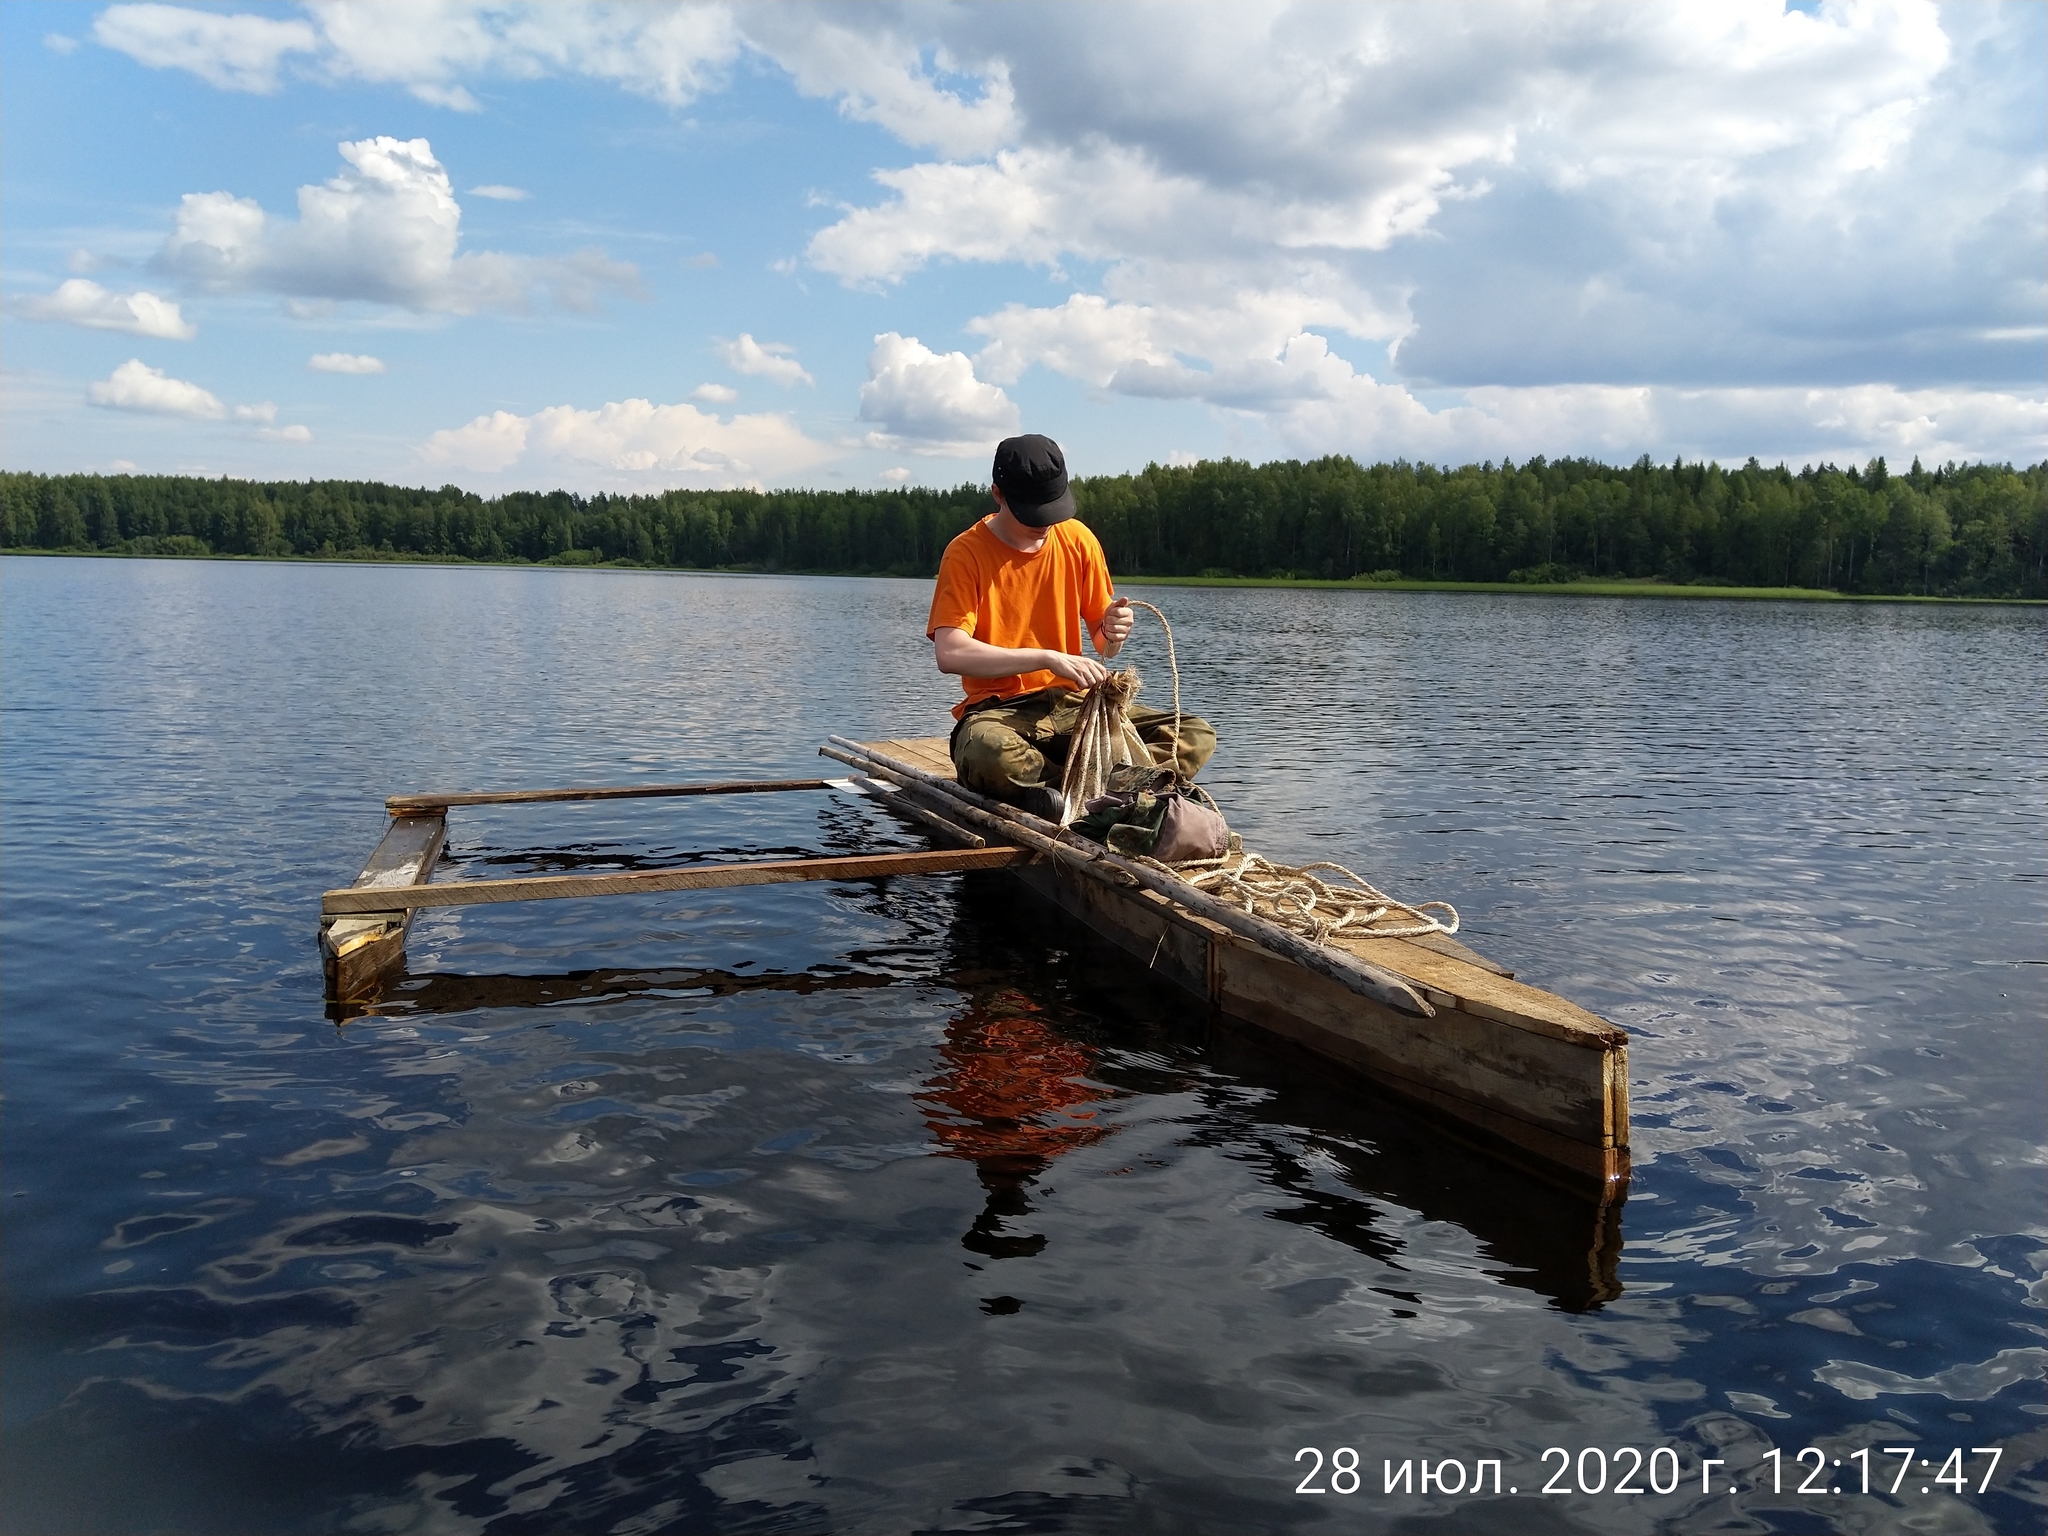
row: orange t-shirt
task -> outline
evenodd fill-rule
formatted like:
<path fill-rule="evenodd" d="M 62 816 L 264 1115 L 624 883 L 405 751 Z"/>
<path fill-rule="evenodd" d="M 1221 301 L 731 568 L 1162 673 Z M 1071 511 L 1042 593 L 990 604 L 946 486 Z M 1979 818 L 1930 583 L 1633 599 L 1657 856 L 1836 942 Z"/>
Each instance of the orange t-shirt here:
<path fill-rule="evenodd" d="M 957 628 L 974 638 L 998 647 L 1055 649 L 1081 655 L 1083 629 L 1098 627 L 1114 596 L 1105 556 L 1097 537 L 1076 519 L 1053 524 L 1040 551 L 1028 555 L 1005 544 L 982 520 L 953 539 L 942 556 L 927 626 L 928 638 L 941 628 Z M 995 678 L 962 677 L 966 698 L 951 711 L 958 719 L 970 705 L 992 697 L 1008 697 L 1052 687 L 1075 687 L 1049 669 Z"/>

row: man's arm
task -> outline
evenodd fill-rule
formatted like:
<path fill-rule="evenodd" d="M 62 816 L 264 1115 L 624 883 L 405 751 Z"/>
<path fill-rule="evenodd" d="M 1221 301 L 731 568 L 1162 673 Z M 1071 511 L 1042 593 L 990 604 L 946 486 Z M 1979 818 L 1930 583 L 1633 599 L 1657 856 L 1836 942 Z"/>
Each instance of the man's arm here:
<path fill-rule="evenodd" d="M 999 647 L 977 639 L 957 627 L 940 627 L 932 635 L 939 670 L 948 674 L 979 678 L 999 678 L 1046 669 L 1084 688 L 1091 687 L 1107 674 L 1108 669 L 1093 659 L 1052 649 Z M 1103 650 L 1102 632 L 1111 626 L 1114 607 L 1094 636 L 1098 650 Z M 1123 634 L 1129 635 L 1129 610 L 1126 605 Z M 1113 657 L 1115 648 L 1103 653 Z M 1120 649 L 1121 637 L 1114 643 Z"/>

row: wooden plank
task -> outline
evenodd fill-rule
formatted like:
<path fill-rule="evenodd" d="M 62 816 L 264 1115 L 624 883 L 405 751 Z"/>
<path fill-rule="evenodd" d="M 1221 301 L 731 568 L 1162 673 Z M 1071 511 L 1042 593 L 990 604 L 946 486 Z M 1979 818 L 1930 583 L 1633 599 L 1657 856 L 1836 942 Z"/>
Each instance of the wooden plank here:
<path fill-rule="evenodd" d="M 818 779 L 592 787 L 494 792 L 427 792 L 387 797 L 386 810 L 393 816 L 439 813 L 452 806 L 486 805 L 815 790 L 830 787 L 829 781 Z"/>
<path fill-rule="evenodd" d="M 344 890 L 323 893 L 322 912 L 333 914 L 378 910 L 386 903 L 412 909 L 536 900 L 641 894 L 821 880 L 854 879 L 1007 867 L 1036 857 L 1029 849 L 998 847 L 695 866 L 588 876 L 552 876 L 449 883 L 391 892 Z"/>
<path fill-rule="evenodd" d="M 402 963 L 412 913 L 383 895 L 374 909 L 354 916 L 329 917 L 323 920 L 320 937 L 326 993 L 331 1000 L 352 1001 L 373 994 L 382 978 Z M 442 815 L 397 816 L 387 826 L 385 834 L 351 887 L 355 890 L 380 893 L 428 883 L 445 844 L 446 822 Z"/>
<path fill-rule="evenodd" d="M 1485 957 L 1450 935 L 1438 933 L 1407 936 L 1403 941 L 1415 946 L 1460 959 L 1502 977 L 1513 978 L 1514 972 Z"/>

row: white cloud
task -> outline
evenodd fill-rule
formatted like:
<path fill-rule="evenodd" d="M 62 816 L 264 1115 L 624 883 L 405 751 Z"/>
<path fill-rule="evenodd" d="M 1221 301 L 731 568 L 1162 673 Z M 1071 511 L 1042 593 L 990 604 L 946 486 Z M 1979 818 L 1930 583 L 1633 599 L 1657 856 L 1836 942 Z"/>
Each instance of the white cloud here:
<path fill-rule="evenodd" d="M 199 385 L 169 377 L 160 369 L 151 368 L 135 358 L 116 367 L 107 379 L 93 383 L 87 390 L 87 400 L 96 406 L 137 412 L 178 416 L 196 420 L 219 420 L 227 415 L 221 400 Z"/>
<path fill-rule="evenodd" d="M 719 354 L 729 367 L 742 374 L 764 377 L 786 388 L 798 383 L 811 384 L 814 378 L 795 360 L 793 346 L 783 343 L 757 343 L 750 333 L 742 333 L 736 340 L 718 342 Z"/>
<path fill-rule="evenodd" d="M 248 14 L 228 15 L 157 4 L 111 6 L 94 20 L 94 39 L 150 67 L 188 70 L 218 88 L 265 94 L 277 90 L 279 64 L 287 54 L 313 52 L 319 45 L 314 28 L 303 20 L 284 21 Z"/>
<path fill-rule="evenodd" d="M 304 301 L 360 300 L 418 310 L 467 314 L 486 309 L 525 309 L 538 291 L 573 309 L 592 309 L 604 291 L 636 291 L 636 269 L 589 250 L 568 258 L 529 258 L 490 252 L 458 253 L 460 212 L 448 177 L 427 140 L 380 137 L 338 145 L 347 167 L 323 185 L 299 188 L 297 222 L 272 219 L 258 203 L 224 191 L 185 194 L 155 265 L 197 286 L 224 292 L 266 290 Z"/>
<path fill-rule="evenodd" d="M 303 425 L 274 426 L 278 409 L 272 401 L 229 407 L 203 386 L 166 376 L 163 372 L 132 358 L 114 369 L 107 379 L 93 383 L 87 389 L 87 401 L 95 406 L 141 413 L 174 416 L 196 421 L 231 420 L 256 426 L 254 435 L 261 440 L 295 443 L 311 442 L 311 430 Z"/>
<path fill-rule="evenodd" d="M 1928 464 L 1979 458 L 2026 463 L 2048 456 L 2048 396 L 1971 389 L 1903 390 L 1887 384 L 1824 388 L 1727 388 L 1686 390 L 1654 386 L 1556 385 L 1517 388 L 1485 387 L 1464 391 L 1463 403 L 1432 410 L 1405 388 L 1360 375 L 1330 379 L 1326 394 L 1267 417 L 1276 445 L 1293 456 L 1345 453 L 1363 462 L 1401 458 L 1460 463 L 1488 458 L 1579 455 L 1626 463 L 1645 453 L 1739 463 L 1753 455 L 1768 463 L 1862 463 L 1880 454 L 1900 466 L 1917 455 Z"/>
<path fill-rule="evenodd" d="M 312 355 L 307 366 L 314 371 L 350 375 L 380 375 L 386 372 L 386 364 L 373 355 L 333 352 Z"/>
<path fill-rule="evenodd" d="M 723 404 L 732 402 L 738 398 L 738 391 L 731 387 L 715 383 L 708 382 L 701 384 L 691 391 L 691 398 L 713 404 Z"/>
<path fill-rule="evenodd" d="M 837 99 L 843 116 L 877 124 L 905 143 L 932 147 L 949 156 L 985 154 L 1008 142 L 1017 129 L 1013 95 L 1003 65 L 970 46 L 967 56 L 943 43 L 934 51 L 914 16 L 879 7 L 841 10 L 818 6 L 789 7 L 752 6 L 734 13 L 747 42 L 789 72 L 800 93 Z M 940 77 L 949 73 L 961 77 L 958 87 L 947 85 Z"/>
<path fill-rule="evenodd" d="M 44 47 L 60 55 L 68 55 L 76 51 L 79 46 L 79 39 L 68 35 L 57 33 L 47 33 L 43 39 Z"/>
<path fill-rule="evenodd" d="M 144 290 L 124 295 L 114 293 L 89 280 L 77 277 L 63 282 L 51 295 L 21 300 L 17 310 L 27 318 L 123 332 L 157 339 L 188 340 L 197 335 L 197 327 L 183 319 L 178 303 Z"/>
<path fill-rule="evenodd" d="M 1506 378 L 1695 384 L 1851 379 L 1903 363 L 1931 372 L 1970 349 L 2000 367 L 2038 373 L 2009 342 L 1994 357 L 1985 333 L 2017 330 L 2048 301 L 2036 258 L 2044 230 L 2039 130 L 2014 135 L 2013 121 L 2039 119 L 2040 87 L 1997 72 L 1996 59 L 2039 42 L 2021 11 L 1938 11 L 1924 0 L 1883 0 L 1806 15 L 1769 0 L 1646 7 L 1507 5 L 1206 7 L 1180 11 L 1171 29 L 1144 7 L 971 8 L 934 14 L 932 34 L 1006 83 L 1014 109 L 1007 143 L 982 159 L 930 161 L 875 173 L 887 197 L 843 212 L 809 241 L 808 261 L 856 286 L 899 283 L 932 262 L 1106 264 L 1100 288 L 1053 310 L 1012 306 L 969 325 L 992 340 L 977 362 L 983 377 L 1007 383 L 1035 362 L 1106 387 L 1244 403 L 1263 389 L 1315 388 L 1308 374 L 1275 373 L 1290 339 L 1313 327 L 1397 346 L 1402 371 L 1461 386 Z"/>
<path fill-rule="evenodd" d="M 496 201 L 519 202 L 529 200 L 531 193 L 518 187 L 499 184 L 484 184 L 469 188 L 470 195 Z"/>
<path fill-rule="evenodd" d="M 522 483 L 550 483 L 590 488 L 656 488 L 679 485 L 718 487 L 754 485 L 798 473 L 832 456 L 834 450 L 805 436 L 787 416 L 778 414 L 739 415 L 725 421 L 687 404 L 657 405 L 643 399 L 627 399 L 592 410 L 561 404 L 523 416 L 500 410 L 461 427 L 435 432 L 418 451 L 424 464 L 465 469 L 496 476 L 518 466 Z"/>
<path fill-rule="evenodd" d="M 906 466 L 895 466 L 879 472 L 876 479 L 891 486 L 900 487 L 912 479 L 912 473 Z"/>
<path fill-rule="evenodd" d="M 730 13 L 724 6 L 580 3 L 366 3 L 362 0 L 310 0 L 307 20 L 280 21 L 248 14 L 224 15 L 165 5 L 116 5 L 103 12 L 93 28 L 97 39 L 151 67 L 186 69 L 220 88 L 262 92 L 276 89 L 280 62 L 289 54 L 308 55 L 304 69 L 330 79 L 396 84 L 430 104 L 461 111 L 477 111 L 480 104 L 459 78 L 522 80 L 561 73 L 603 79 L 678 107 L 718 81 L 740 48 Z"/>
<path fill-rule="evenodd" d="M 802 94 L 836 99 L 848 118 L 877 124 L 904 141 L 954 155 L 985 153 L 1003 144 L 1016 125 L 1011 92 L 1000 60 L 989 60 L 971 41 L 932 49 L 917 17 L 874 6 L 844 13 L 824 7 L 593 3 L 589 0 L 388 5 L 346 0 L 309 0 L 307 20 L 280 21 L 251 14 L 223 15 L 167 5 L 114 5 L 94 26 L 97 39 L 152 67 L 185 69 L 225 89 L 274 91 L 286 55 L 305 54 L 304 70 L 327 78 L 398 84 L 425 102 L 459 111 L 480 110 L 476 96 L 462 83 L 566 75 L 605 80 L 676 107 L 717 86 L 745 48 L 785 69 Z"/>
<path fill-rule="evenodd" d="M 971 360 L 962 352 L 935 354 L 916 339 L 889 332 L 877 336 L 869 361 L 869 378 L 860 391 L 859 418 L 878 427 L 864 439 L 872 447 L 954 457 L 978 455 L 1019 430 L 1019 410 L 1001 388 L 977 380 Z"/>

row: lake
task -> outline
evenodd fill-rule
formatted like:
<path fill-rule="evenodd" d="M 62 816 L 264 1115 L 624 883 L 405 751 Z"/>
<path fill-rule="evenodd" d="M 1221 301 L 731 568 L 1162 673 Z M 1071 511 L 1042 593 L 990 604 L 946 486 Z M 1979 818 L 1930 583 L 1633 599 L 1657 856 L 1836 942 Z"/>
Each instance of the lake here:
<path fill-rule="evenodd" d="M 4 1528 L 9 1532 L 2038 1531 L 2048 1524 L 2048 1219 L 2048 689 L 2039 609 L 1131 587 L 1172 618 L 1186 699 L 1222 736 L 1205 781 L 1250 845 L 1287 862 L 1334 858 L 1402 897 L 1455 902 L 1467 943 L 1630 1031 L 1635 1172 L 1617 1227 L 1346 1076 L 1196 1006 L 995 872 L 424 912 L 406 976 L 371 1014 L 325 1007 L 315 940 L 319 893 L 355 876 L 397 791 L 825 776 L 824 738 L 940 734 L 957 687 L 932 667 L 920 581 L 10 557 L 0 568 L 0 1009 L 4 1009 Z M 826 792 L 454 811 L 445 879 L 926 845 L 866 800 Z M 1130 651 L 1154 703 L 1170 691 L 1161 636 L 1144 614 Z"/>

